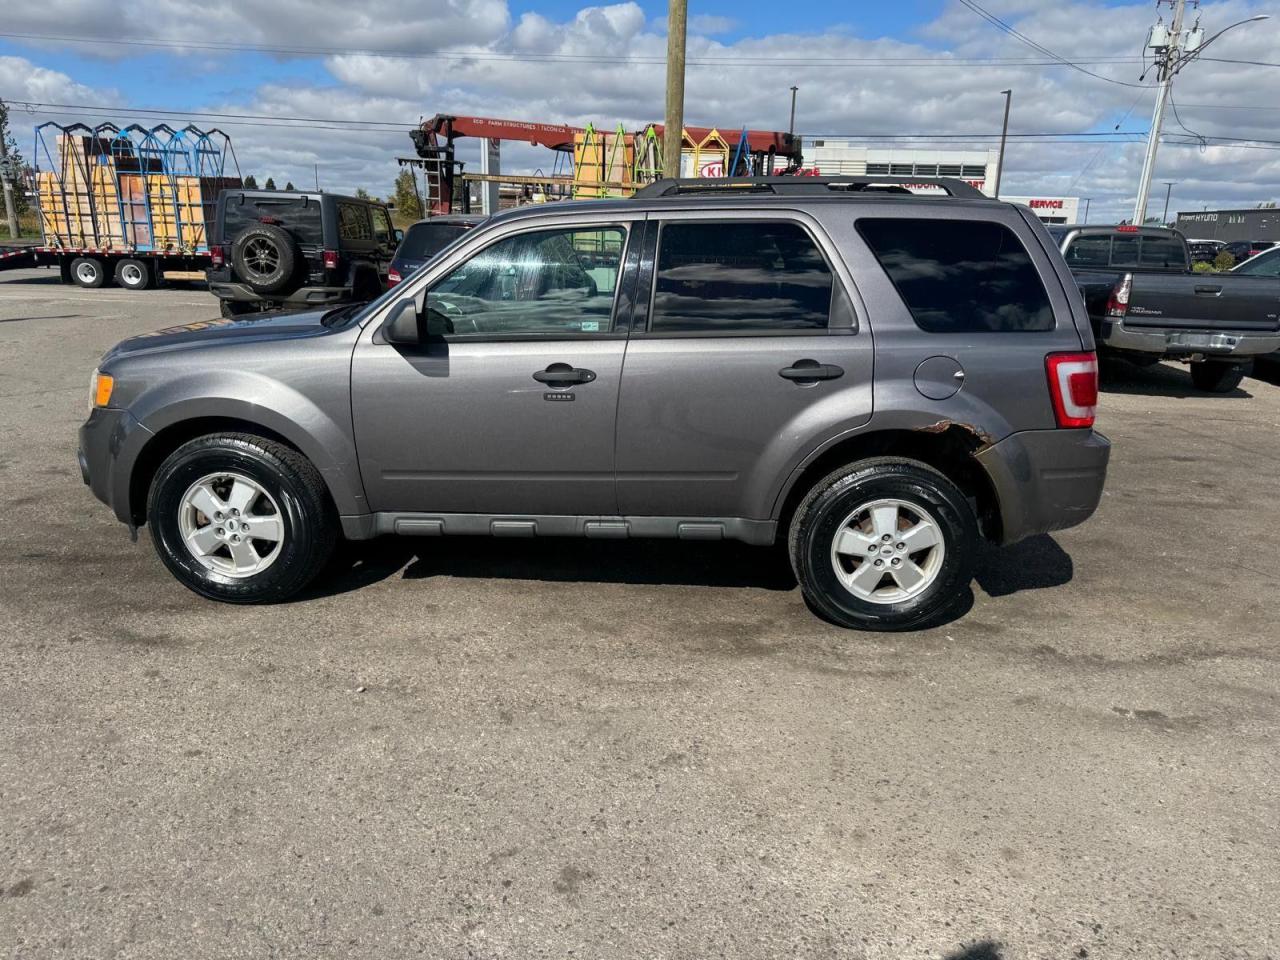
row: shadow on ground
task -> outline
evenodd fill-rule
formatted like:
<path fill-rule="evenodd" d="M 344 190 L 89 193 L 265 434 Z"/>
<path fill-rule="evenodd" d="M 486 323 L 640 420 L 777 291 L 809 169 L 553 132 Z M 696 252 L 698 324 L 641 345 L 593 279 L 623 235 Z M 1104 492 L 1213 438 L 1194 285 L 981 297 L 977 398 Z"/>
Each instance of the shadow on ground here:
<path fill-rule="evenodd" d="M 1159 363 L 1148 366 L 1140 366 L 1109 357 L 1101 367 L 1100 388 L 1102 392 L 1129 395 L 1158 396 L 1181 399 L 1190 398 L 1224 399 L 1247 399 L 1254 396 L 1241 386 L 1225 393 L 1213 393 L 1199 389 L 1192 381 L 1188 367 L 1181 365 L 1175 366 L 1165 363 Z"/>
<path fill-rule="evenodd" d="M 398 575 L 407 580 L 424 580 L 436 577 L 744 588 L 789 591 L 798 586 L 783 547 L 754 547 L 733 542 L 703 543 L 665 540 L 597 541 L 571 538 L 513 539 L 474 537 L 423 539 L 386 537 L 371 541 L 344 544 L 326 576 L 298 599 L 345 593 Z M 1050 537 L 1042 534 L 1007 548 L 981 547 L 976 563 L 976 581 L 989 596 L 1002 597 L 1021 591 L 1061 586 L 1073 578 L 1072 558 Z"/>

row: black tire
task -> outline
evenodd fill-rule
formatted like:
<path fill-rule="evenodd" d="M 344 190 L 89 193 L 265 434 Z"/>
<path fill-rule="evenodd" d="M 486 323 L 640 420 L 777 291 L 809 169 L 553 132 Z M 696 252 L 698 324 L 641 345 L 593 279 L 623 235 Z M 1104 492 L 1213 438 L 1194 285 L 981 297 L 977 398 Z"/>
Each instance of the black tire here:
<path fill-rule="evenodd" d="M 939 621 L 963 598 L 971 578 L 980 534 L 976 518 L 965 496 L 944 474 L 921 462 L 896 458 L 875 458 L 840 468 L 816 483 L 795 512 L 789 528 L 788 547 L 793 569 L 808 602 L 816 612 L 838 625 L 861 630 L 892 631 L 918 629 Z M 833 542 L 847 520 L 865 505 L 884 499 L 898 500 L 928 515 L 941 534 L 942 554 L 931 582 L 918 594 L 898 602 L 879 602 L 859 597 L 838 578 L 832 556 Z M 847 568 L 855 570 L 872 559 L 866 558 Z M 913 554 L 927 565 L 931 554 Z"/>
<path fill-rule="evenodd" d="M 1192 362 L 1190 370 L 1194 385 L 1202 391 L 1217 393 L 1229 393 L 1238 387 L 1245 375 L 1245 366 L 1240 363 L 1211 361 Z"/>
<path fill-rule="evenodd" d="M 81 257 L 73 260 L 70 267 L 70 275 L 72 282 L 81 287 L 93 289 L 104 287 L 107 281 L 107 273 L 104 263 L 96 258 Z"/>
<path fill-rule="evenodd" d="M 248 227 L 237 235 L 233 242 L 231 252 L 233 266 L 240 280 L 259 293 L 277 293 L 283 291 L 293 283 L 301 257 L 296 241 L 287 231 L 276 225 L 259 223 Z"/>
<path fill-rule="evenodd" d="M 134 290 L 146 290 L 154 286 L 155 275 L 151 265 L 147 261 L 133 258 L 126 258 L 119 261 L 116 265 L 114 274 L 115 282 L 123 288 Z"/>
<path fill-rule="evenodd" d="M 225 433 L 201 437 L 184 444 L 162 463 L 151 483 L 146 511 L 156 549 L 165 566 L 189 589 L 211 599 L 234 603 L 267 603 L 281 601 L 303 589 L 324 568 L 334 549 L 339 524 L 318 470 L 299 452 L 281 443 L 249 434 Z M 184 542 L 179 520 L 180 505 L 186 492 L 201 478 L 224 471 L 245 476 L 263 488 L 277 504 L 283 533 L 277 557 L 258 574 L 236 578 L 207 568 Z"/>

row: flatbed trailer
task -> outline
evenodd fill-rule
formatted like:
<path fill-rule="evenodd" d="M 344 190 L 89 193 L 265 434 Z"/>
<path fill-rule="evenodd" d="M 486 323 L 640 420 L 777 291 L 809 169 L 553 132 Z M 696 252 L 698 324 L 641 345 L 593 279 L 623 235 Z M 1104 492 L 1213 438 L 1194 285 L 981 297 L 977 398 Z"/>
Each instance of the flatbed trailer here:
<path fill-rule="evenodd" d="M 203 131 L 191 125 L 178 131 L 166 125 L 155 127 L 43 123 L 35 128 L 35 159 L 29 187 L 38 209 L 43 241 L 34 246 L 0 251 L 0 270 L 28 267 L 58 268 L 61 281 L 95 289 L 114 282 L 129 289 L 147 289 L 167 280 L 201 280 L 212 261 L 207 228 L 213 217 L 219 191 L 242 183 L 228 137 L 219 130 Z"/>

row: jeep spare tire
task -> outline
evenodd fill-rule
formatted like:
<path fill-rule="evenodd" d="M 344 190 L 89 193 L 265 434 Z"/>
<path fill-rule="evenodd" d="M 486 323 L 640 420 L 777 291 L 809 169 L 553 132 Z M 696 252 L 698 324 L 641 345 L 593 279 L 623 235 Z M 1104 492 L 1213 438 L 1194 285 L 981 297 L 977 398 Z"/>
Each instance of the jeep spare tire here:
<path fill-rule="evenodd" d="M 295 239 L 286 230 L 271 224 L 259 223 L 246 228 L 237 235 L 232 244 L 232 263 L 239 278 L 256 292 L 266 294 L 282 292 L 293 280 L 301 257 Z"/>

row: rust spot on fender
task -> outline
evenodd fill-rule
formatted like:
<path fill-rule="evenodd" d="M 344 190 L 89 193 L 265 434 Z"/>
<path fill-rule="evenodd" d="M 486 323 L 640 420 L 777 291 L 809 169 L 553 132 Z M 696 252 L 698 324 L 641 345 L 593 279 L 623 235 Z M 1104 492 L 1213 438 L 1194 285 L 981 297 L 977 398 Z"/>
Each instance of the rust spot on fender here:
<path fill-rule="evenodd" d="M 971 424 L 945 419 L 941 419 L 932 424 L 914 428 L 916 432 L 921 432 L 942 435 L 953 429 L 960 431 L 976 442 L 975 452 L 995 444 L 995 440 L 990 434 Z"/>

